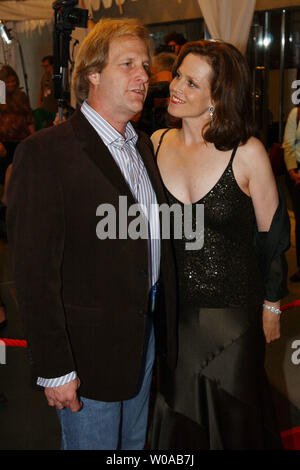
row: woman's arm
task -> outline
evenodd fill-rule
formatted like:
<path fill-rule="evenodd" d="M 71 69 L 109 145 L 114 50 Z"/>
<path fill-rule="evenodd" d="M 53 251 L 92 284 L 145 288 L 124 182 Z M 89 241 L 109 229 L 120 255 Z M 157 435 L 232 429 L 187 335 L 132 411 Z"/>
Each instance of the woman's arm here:
<path fill-rule="evenodd" d="M 253 138 L 244 146 L 243 156 L 243 160 L 246 170 L 249 184 L 248 189 L 253 202 L 257 224 L 258 234 L 264 242 L 260 244 L 260 250 L 270 251 L 270 246 L 268 246 L 268 237 L 279 202 L 277 187 L 268 156 L 263 145 L 257 139 Z M 263 308 L 263 329 L 267 343 L 275 340 L 280 337 L 280 315 L 272 311 L 267 308 Z M 280 298 L 273 298 L 265 298 L 264 303 L 268 306 L 279 310 L 280 304 Z M 265 282 L 269 281 L 270 277 L 271 263 L 268 261 L 265 267 L 266 271 L 264 278 Z"/>

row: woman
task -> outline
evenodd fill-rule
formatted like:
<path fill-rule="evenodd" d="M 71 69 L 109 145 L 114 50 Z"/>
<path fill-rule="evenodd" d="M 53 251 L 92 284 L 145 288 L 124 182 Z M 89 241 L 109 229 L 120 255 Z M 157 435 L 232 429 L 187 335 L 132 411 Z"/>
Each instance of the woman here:
<path fill-rule="evenodd" d="M 34 132 L 34 122 L 28 99 L 26 95 L 19 87 L 19 79 L 14 69 L 7 65 L 4 65 L 0 71 L 0 80 L 5 81 L 6 91 L 6 104 L 0 104 L 0 141 L 4 146 L 7 152 L 6 156 L 0 160 L 0 184 L 4 184 L 5 173 L 8 166 L 12 162 L 15 149 L 18 143 Z"/>
<path fill-rule="evenodd" d="M 280 337 L 280 298 L 286 294 L 285 280 L 286 266 L 283 253 L 289 244 L 289 228 L 286 209 L 279 199 L 268 157 L 262 144 L 254 136 L 254 127 L 251 116 L 251 96 L 248 70 L 244 57 L 232 45 L 212 40 L 185 44 L 174 66 L 174 77 L 170 87 L 169 113 L 180 121 L 179 127 L 155 132 L 152 137 L 159 168 L 170 204 L 192 206 L 194 223 L 197 204 L 204 204 L 204 247 L 199 250 L 185 250 L 186 239 L 174 240 L 179 291 L 178 362 L 174 372 L 161 365 L 160 387 L 153 420 L 152 445 L 153 449 L 247 449 L 280 448 L 281 444 L 274 422 L 272 406 L 264 369 L 264 356 L 265 340 L 269 343 Z"/>

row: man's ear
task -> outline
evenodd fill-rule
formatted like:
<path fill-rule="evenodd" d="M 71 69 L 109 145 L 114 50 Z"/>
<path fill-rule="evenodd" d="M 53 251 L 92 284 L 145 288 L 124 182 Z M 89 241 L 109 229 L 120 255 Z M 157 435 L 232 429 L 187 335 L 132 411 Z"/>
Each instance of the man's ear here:
<path fill-rule="evenodd" d="M 100 81 L 100 75 L 102 75 L 98 72 L 92 72 L 88 74 L 88 79 L 90 83 L 90 84 L 94 86 L 99 85 Z"/>

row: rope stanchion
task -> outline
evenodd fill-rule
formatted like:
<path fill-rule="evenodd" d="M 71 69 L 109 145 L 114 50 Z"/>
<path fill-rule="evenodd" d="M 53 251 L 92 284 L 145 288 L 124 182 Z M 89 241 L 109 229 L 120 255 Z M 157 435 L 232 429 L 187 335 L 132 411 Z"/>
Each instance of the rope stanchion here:
<path fill-rule="evenodd" d="M 5 338 L 0 338 L 0 342 L 4 343 L 6 346 L 19 347 L 27 348 L 28 346 L 27 342 L 26 340 L 22 340 Z"/>
<path fill-rule="evenodd" d="M 26 340 L 21 340 L 5 338 L 0 338 L 0 342 L 4 343 L 7 346 L 28 348 L 28 345 Z M 280 307 L 281 312 L 300 306 L 300 299 L 284 305 Z"/>
<path fill-rule="evenodd" d="M 294 301 L 290 303 L 284 305 L 280 307 L 280 310 L 283 311 L 288 310 L 295 307 L 300 306 L 300 300 L 295 300 L 297 301 Z"/>

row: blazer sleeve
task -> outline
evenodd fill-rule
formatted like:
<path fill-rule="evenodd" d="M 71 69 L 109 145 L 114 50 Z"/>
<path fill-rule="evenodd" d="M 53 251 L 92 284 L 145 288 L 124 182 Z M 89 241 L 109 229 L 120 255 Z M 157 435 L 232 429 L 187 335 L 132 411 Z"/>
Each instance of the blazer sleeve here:
<path fill-rule="evenodd" d="M 75 370 L 73 358 L 65 322 L 65 317 L 62 299 L 62 278 L 61 274 L 64 246 L 64 205 L 62 188 L 57 176 L 49 163 L 49 155 L 40 141 L 32 137 L 19 144 L 14 158 L 13 171 L 8 189 L 7 222 L 8 240 L 12 254 L 13 269 L 16 287 L 20 313 L 23 318 L 25 333 L 30 349 L 35 375 L 47 378 L 59 377 Z"/>

